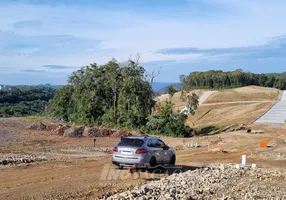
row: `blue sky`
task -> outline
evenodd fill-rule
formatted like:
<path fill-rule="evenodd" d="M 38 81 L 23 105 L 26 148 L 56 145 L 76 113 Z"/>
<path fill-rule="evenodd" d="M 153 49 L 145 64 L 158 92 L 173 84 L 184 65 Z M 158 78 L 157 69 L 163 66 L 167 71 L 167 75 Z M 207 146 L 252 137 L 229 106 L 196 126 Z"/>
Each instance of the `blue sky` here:
<path fill-rule="evenodd" d="M 42 83 L 65 84 L 69 74 L 78 68 L 94 62 L 102 65 L 113 57 L 120 61 L 127 60 L 132 55 L 140 52 L 142 65 L 149 71 L 162 67 L 161 74 L 156 81 L 165 82 L 174 82 L 179 80 L 179 75 L 189 73 L 193 71 L 203 71 L 212 69 L 233 70 L 240 68 L 246 71 L 262 73 L 286 71 L 286 15 L 285 11 L 286 1 L 282 0 L 144 0 L 32 0 L 0 0 L 0 84 L 38 84 Z"/>

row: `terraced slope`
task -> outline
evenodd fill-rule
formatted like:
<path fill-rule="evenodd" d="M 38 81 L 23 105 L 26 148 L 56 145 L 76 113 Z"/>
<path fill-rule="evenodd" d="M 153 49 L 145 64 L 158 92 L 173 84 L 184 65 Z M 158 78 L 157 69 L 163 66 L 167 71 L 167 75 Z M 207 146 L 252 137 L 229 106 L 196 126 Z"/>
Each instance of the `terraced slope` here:
<path fill-rule="evenodd" d="M 280 101 L 275 104 L 272 108 L 258 119 L 255 123 L 264 124 L 284 124 L 284 123 L 286 119 L 286 91 L 284 91 L 282 95 L 282 97 Z"/>

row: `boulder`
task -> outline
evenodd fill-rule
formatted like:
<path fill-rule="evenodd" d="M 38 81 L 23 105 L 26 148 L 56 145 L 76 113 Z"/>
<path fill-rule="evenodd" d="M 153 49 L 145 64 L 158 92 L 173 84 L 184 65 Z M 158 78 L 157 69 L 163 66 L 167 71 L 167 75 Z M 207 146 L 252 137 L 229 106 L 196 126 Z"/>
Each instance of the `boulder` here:
<path fill-rule="evenodd" d="M 84 129 L 83 136 L 86 137 L 102 137 L 101 133 L 99 129 L 95 127 L 85 127 Z"/>
<path fill-rule="evenodd" d="M 58 125 L 53 131 L 52 129 L 52 134 L 61 136 L 64 135 L 64 132 L 71 127 L 69 126 Z"/>
<path fill-rule="evenodd" d="M 84 128 L 85 127 L 78 127 L 80 128 L 75 127 L 71 127 L 66 130 L 64 132 L 63 136 L 66 137 L 81 137 L 83 136 Z"/>

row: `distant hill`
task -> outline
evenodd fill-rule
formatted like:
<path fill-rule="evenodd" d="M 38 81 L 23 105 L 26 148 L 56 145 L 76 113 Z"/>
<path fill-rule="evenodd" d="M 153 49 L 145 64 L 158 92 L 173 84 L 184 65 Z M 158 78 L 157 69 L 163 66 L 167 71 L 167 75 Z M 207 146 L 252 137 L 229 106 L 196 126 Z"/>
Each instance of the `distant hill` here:
<path fill-rule="evenodd" d="M 181 83 L 164 82 L 163 82 L 154 82 L 152 86 L 154 92 L 166 93 L 165 92 L 167 91 L 167 87 L 170 85 L 173 85 L 177 90 L 181 89 Z"/>
<path fill-rule="evenodd" d="M 170 84 L 163 88 L 157 91 L 157 92 L 162 93 L 167 93 L 167 90 L 168 86 L 172 85 L 175 89 L 179 91 L 180 89 L 181 91 L 182 85 L 181 83 L 173 83 L 171 84 Z"/>
<path fill-rule="evenodd" d="M 41 84 L 37 85 L 0 85 L 0 90 L 7 90 L 11 88 L 27 88 L 42 87 L 56 89 L 60 88 L 61 86 L 62 88 L 62 85 L 58 85 L 44 84 Z"/>

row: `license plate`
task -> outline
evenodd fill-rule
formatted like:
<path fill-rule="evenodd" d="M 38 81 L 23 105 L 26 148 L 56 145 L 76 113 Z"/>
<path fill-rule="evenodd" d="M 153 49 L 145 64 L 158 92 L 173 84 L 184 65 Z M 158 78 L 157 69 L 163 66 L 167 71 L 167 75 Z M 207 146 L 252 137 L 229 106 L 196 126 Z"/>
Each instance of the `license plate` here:
<path fill-rule="evenodd" d="M 132 155 L 132 152 L 126 151 L 121 151 L 122 154 L 127 155 Z"/>

